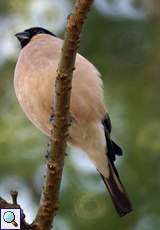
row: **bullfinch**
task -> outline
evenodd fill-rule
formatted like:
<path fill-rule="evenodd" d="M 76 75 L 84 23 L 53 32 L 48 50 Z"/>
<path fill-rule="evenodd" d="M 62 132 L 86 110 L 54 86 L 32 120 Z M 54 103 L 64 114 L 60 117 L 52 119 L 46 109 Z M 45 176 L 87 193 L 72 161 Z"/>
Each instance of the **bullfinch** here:
<path fill-rule="evenodd" d="M 132 211 L 132 206 L 127 194 L 121 181 L 114 163 L 117 155 L 122 155 L 122 150 L 111 138 L 111 121 L 105 106 L 103 96 L 103 84 L 98 71 L 89 61 L 79 54 L 77 54 L 73 76 L 70 107 L 71 116 L 74 118 L 69 129 L 69 136 L 68 143 L 82 149 L 95 166 L 100 174 L 110 194 L 115 207 L 119 215 L 122 216 Z M 31 122 L 46 135 L 50 136 L 52 126 L 49 121 L 49 117 L 51 112 L 51 107 L 54 103 L 53 99 L 55 95 L 55 90 L 54 85 L 57 74 L 56 72 L 60 58 L 60 56 L 63 40 L 55 36 L 52 32 L 40 27 L 32 27 L 14 35 L 19 39 L 21 45 L 21 49 L 15 70 L 14 79 L 14 85 L 17 98 L 23 110 Z"/>

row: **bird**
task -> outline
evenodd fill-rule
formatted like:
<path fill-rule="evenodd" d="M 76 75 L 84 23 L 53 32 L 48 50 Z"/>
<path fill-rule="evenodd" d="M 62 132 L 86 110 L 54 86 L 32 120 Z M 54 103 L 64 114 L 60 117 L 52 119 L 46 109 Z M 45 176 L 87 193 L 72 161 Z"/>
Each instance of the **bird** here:
<path fill-rule="evenodd" d="M 71 117 L 73 118 L 69 131 L 69 136 L 68 143 L 84 151 L 95 166 L 108 190 L 116 210 L 120 217 L 124 216 L 133 210 L 132 204 L 121 180 L 115 165 L 116 156 L 121 156 L 123 151 L 119 145 L 114 142 L 111 136 L 112 127 L 110 118 L 104 102 L 103 89 L 103 84 L 101 76 L 99 72 L 94 65 L 77 52 L 75 64 L 75 70 L 73 74 L 70 108 Z M 63 39 L 59 38 L 53 33 L 46 29 L 41 27 L 32 27 L 14 35 L 20 41 L 21 49 L 15 68 L 14 77 L 14 83 L 15 93 L 22 109 L 30 121 L 41 131 L 50 138 L 52 126 L 48 119 L 50 115 L 52 104 L 54 108 L 54 104 L 55 88 L 53 87 L 55 83 L 57 73 L 56 72 L 60 58 L 63 43 Z"/>

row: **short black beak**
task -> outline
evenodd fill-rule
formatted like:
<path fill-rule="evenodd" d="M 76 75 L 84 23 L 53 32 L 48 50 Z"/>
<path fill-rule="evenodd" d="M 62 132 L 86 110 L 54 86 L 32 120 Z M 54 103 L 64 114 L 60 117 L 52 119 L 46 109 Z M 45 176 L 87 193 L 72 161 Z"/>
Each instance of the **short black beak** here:
<path fill-rule="evenodd" d="M 20 42 L 24 40 L 26 40 L 30 39 L 29 36 L 30 38 L 29 32 L 22 32 L 15 34 L 15 35 Z"/>
<path fill-rule="evenodd" d="M 29 32 L 25 31 L 23 32 L 22 32 L 15 34 L 15 35 L 20 42 L 22 47 L 24 47 L 30 40 L 30 36 Z"/>

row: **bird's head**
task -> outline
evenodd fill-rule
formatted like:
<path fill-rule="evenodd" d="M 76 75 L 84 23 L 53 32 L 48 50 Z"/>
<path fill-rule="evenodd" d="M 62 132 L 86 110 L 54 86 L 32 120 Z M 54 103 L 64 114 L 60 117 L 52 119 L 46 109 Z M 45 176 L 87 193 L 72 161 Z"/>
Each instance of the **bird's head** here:
<path fill-rule="evenodd" d="M 32 38 L 33 37 L 39 34 L 48 34 L 54 36 L 56 36 L 53 33 L 43 28 L 39 27 L 34 27 L 27 29 L 22 32 L 20 32 L 16 34 L 15 35 L 20 42 L 22 48 L 28 44 Z"/>

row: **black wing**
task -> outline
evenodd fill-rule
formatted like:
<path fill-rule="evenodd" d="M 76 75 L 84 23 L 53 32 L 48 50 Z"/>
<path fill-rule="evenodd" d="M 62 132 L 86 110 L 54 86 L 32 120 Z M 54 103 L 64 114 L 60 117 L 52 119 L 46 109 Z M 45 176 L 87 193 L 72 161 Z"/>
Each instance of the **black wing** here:
<path fill-rule="evenodd" d="M 118 173 L 115 167 L 114 162 L 116 159 L 116 155 L 121 156 L 123 155 L 122 149 L 112 140 L 110 136 L 112 128 L 111 122 L 110 118 L 108 114 L 107 113 L 105 117 L 103 121 L 102 119 L 102 123 L 104 127 L 105 134 L 107 145 L 108 150 L 107 151 L 107 155 L 111 163 L 114 170 L 118 177 Z"/>
<path fill-rule="evenodd" d="M 102 123 L 104 127 L 105 134 L 107 145 L 106 153 L 108 158 L 109 177 L 105 177 L 100 173 L 101 176 L 110 194 L 115 207 L 119 215 L 122 216 L 126 215 L 126 214 L 131 212 L 133 210 L 132 205 L 130 201 L 123 185 L 121 181 L 117 170 L 114 164 L 115 158 L 116 160 L 116 155 L 122 155 L 122 149 L 111 139 L 110 135 L 112 127 L 111 126 L 111 121 L 108 114 L 106 116 L 102 122 Z"/>

